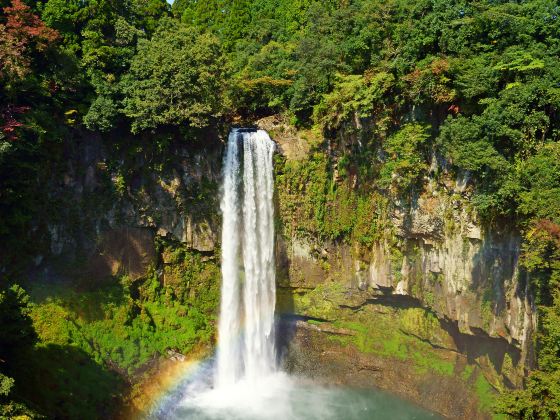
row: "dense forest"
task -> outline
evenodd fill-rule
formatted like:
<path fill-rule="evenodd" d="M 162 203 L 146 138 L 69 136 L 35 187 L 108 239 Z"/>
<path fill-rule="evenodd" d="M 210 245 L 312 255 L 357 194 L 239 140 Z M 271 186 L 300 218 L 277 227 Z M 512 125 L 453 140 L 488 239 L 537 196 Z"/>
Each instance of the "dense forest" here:
<path fill-rule="evenodd" d="M 337 131 L 357 120 L 368 122 L 367 142 L 341 159 L 339 168 L 350 168 L 363 180 L 375 178 L 374 193 L 408 200 L 415 186 L 443 166 L 470 179 L 476 187 L 472 206 L 487 224 L 511 224 L 523 234 L 521 264 L 534 295 L 539 317 L 535 342 L 537 366 L 527 377 L 525 389 L 504 393 L 494 410 L 518 418 L 557 418 L 560 411 L 560 6 L 556 0 L 386 0 L 207 0 L 175 0 L 172 6 L 162 0 L 0 0 L 0 289 L 0 418 L 49 415 L 50 402 L 29 400 L 17 387 L 22 367 L 18 355 L 42 344 L 33 325 L 40 321 L 21 282 L 23 270 L 42 244 L 36 238 L 47 209 L 63 205 L 48 195 L 46 185 L 64 162 L 64 145 L 81 133 L 94 132 L 111 139 L 112 147 L 134 154 L 148 148 L 163 154 L 173 138 L 184 138 L 194 143 L 204 141 L 203 130 L 210 126 L 229 126 L 280 113 L 294 127 L 313 128 L 335 140 Z M 319 214 L 319 232 L 326 237 L 341 239 L 353 229 L 366 243 L 372 241 L 367 226 L 344 229 L 344 220 L 329 224 L 325 214 Z M 84 369 L 104 359 L 101 351 L 94 362 L 80 354 Z M 369 211 L 352 201 L 350 211 Z M 373 145 L 383 147 L 383 154 L 371 152 Z M 137 368 L 139 360 L 123 364 Z M 53 345 L 43 352 L 57 353 Z M 141 293 L 150 294 L 149 282 Z"/>

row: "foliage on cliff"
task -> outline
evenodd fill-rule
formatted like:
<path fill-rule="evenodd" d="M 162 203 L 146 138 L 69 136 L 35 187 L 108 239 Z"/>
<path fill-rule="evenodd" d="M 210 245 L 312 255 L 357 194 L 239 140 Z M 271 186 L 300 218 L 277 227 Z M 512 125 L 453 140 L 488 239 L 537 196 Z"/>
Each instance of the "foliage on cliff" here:
<path fill-rule="evenodd" d="M 189 123 L 197 127 L 209 125 L 209 117 L 218 117 L 223 106 L 220 102 L 223 89 L 223 75 L 224 61 L 221 55 L 221 48 L 217 39 L 210 34 L 198 34 L 191 28 L 172 20 L 164 20 L 160 25 L 158 30 L 150 41 L 142 40 L 138 47 L 138 53 L 132 61 L 130 71 L 123 80 L 124 104 L 124 112 L 132 121 L 132 131 L 137 132 L 143 129 L 156 127 L 162 125 L 180 125 Z M 161 98 L 172 98 L 174 100 L 163 103 Z"/>
<path fill-rule="evenodd" d="M 37 339 L 30 315 L 29 297 L 19 285 L 14 285 L 8 289 L 0 292 L 0 324 L 2 328 L 0 334 L 0 418 L 12 418 L 17 415 L 35 417 L 35 413 L 23 404 L 11 400 L 15 383 L 13 376 L 14 371 L 13 366 L 9 362 L 33 345 Z"/>

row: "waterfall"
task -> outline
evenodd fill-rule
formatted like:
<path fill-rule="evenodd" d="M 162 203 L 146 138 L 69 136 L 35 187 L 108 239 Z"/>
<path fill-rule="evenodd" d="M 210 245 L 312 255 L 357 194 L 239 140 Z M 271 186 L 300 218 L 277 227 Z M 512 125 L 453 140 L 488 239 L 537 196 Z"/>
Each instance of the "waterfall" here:
<path fill-rule="evenodd" d="M 223 195 L 221 205 L 223 217 L 222 244 L 222 281 L 217 360 L 215 383 L 218 388 L 234 384 L 243 379 L 255 381 L 276 371 L 274 339 L 275 282 L 274 247 L 273 164 L 274 143 L 265 131 L 233 130 L 229 136 L 223 167 Z"/>
<path fill-rule="evenodd" d="M 148 420 L 184 420 L 188 419 L 207 420 L 331 420 L 338 419 L 361 420 L 376 418 L 411 418 L 431 420 L 437 417 L 420 413 L 407 407 L 406 402 L 389 400 L 386 394 L 364 394 L 363 390 L 356 391 L 337 387 L 325 387 L 292 377 L 277 367 L 275 348 L 274 314 L 275 310 L 275 288 L 273 180 L 273 156 L 275 145 L 264 131 L 250 131 L 241 129 L 230 132 L 223 167 L 223 186 L 221 208 L 223 215 L 222 246 L 222 282 L 218 345 L 216 359 L 193 363 L 181 381 L 151 412 Z"/>

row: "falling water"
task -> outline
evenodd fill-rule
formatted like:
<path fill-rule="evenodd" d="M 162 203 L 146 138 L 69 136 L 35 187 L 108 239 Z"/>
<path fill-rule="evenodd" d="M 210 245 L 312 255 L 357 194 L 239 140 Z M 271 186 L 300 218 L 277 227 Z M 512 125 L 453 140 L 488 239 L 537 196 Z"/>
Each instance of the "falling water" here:
<path fill-rule="evenodd" d="M 234 384 L 242 379 L 255 382 L 275 371 L 274 328 L 275 288 L 273 198 L 273 163 L 274 143 L 265 131 L 233 130 L 230 134 L 224 160 L 222 212 L 223 216 L 222 247 L 222 291 L 216 375 L 215 381 L 218 388 Z"/>

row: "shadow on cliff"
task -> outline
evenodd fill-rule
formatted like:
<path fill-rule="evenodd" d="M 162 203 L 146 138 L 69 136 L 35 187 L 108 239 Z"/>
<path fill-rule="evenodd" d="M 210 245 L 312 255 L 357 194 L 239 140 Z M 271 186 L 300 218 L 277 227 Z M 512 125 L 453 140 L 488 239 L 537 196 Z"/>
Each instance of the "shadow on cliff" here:
<path fill-rule="evenodd" d="M 506 385 L 513 388 L 515 386 L 506 376 L 502 375 L 504 368 L 504 363 L 507 354 L 514 367 L 517 367 L 521 360 L 521 350 L 508 342 L 506 339 L 499 337 L 491 337 L 484 330 L 476 328 L 471 328 L 472 334 L 461 333 L 458 322 L 439 315 L 432 311 L 431 312 L 438 318 L 440 326 L 452 339 L 457 352 L 464 354 L 467 358 L 469 364 L 483 364 L 485 359 L 489 362 L 497 373 L 503 376 L 502 379 Z M 388 307 L 401 309 L 420 308 L 427 310 L 418 299 L 410 296 L 402 295 L 394 295 L 388 294 L 366 300 L 364 304 L 380 304 Z"/>
<path fill-rule="evenodd" d="M 275 247 L 276 285 L 276 318 L 275 322 L 276 328 L 276 333 L 275 342 L 276 348 L 277 364 L 281 367 L 288 350 L 289 345 L 296 333 L 296 318 L 294 315 L 295 304 L 293 296 L 294 291 L 290 285 L 290 260 L 288 254 L 287 246 L 282 234 L 283 228 L 283 220 L 277 215 L 281 215 L 279 204 L 278 192 L 275 187 L 273 201 L 274 199 L 275 229 L 276 234 Z"/>
<path fill-rule="evenodd" d="M 293 291 L 289 284 L 290 261 L 287 253 L 286 244 L 281 235 L 277 233 L 275 246 L 276 268 L 276 337 L 275 341 L 277 352 L 277 364 L 281 366 L 285 356 L 289 345 L 295 334 L 296 330 L 295 316 L 293 315 L 295 306 L 293 296 Z M 278 201 L 275 200 L 276 214 L 278 214 Z M 277 232 L 279 227 L 277 226 Z"/>
<path fill-rule="evenodd" d="M 527 305 L 526 286 L 526 278 L 524 274 L 516 272 L 519 255 L 519 237 L 507 227 L 503 226 L 487 232 L 472 260 L 473 264 L 471 272 L 472 283 L 470 289 L 478 298 L 477 302 L 481 303 L 480 314 L 480 324 L 487 325 L 483 328 L 469 327 L 473 335 L 460 333 L 457 321 L 443 320 L 442 325 L 453 338 L 458 349 L 466 355 L 471 363 L 486 357 L 496 372 L 501 375 L 506 385 L 515 387 L 504 374 L 504 363 L 508 355 L 514 368 L 518 368 L 520 363 L 525 364 L 524 368 L 530 367 L 532 363 L 532 357 L 529 351 L 525 358 L 517 345 L 518 343 L 513 337 L 511 344 L 505 337 L 512 335 L 507 326 L 502 324 L 493 325 L 496 319 L 503 318 L 506 312 L 510 312 L 511 318 L 515 319 L 519 315 L 515 312 L 524 309 L 511 307 L 510 300 L 506 299 L 506 285 L 508 281 L 516 285 L 512 299 L 518 299 Z M 500 337 L 492 337 L 487 330 L 491 328 Z"/>
<path fill-rule="evenodd" d="M 440 320 L 440 324 L 453 339 L 458 351 L 466 355 L 469 363 L 481 365 L 481 360 L 486 358 L 498 374 L 502 375 L 502 379 L 507 386 L 512 388 L 516 386 L 504 375 L 504 362 L 507 354 L 508 355 L 514 367 L 517 367 L 521 360 L 521 350 L 516 347 L 503 338 L 499 337 L 491 337 L 487 333 L 480 329 L 471 328 L 474 335 L 465 334 L 460 332 L 456 321 L 444 320 Z"/>

